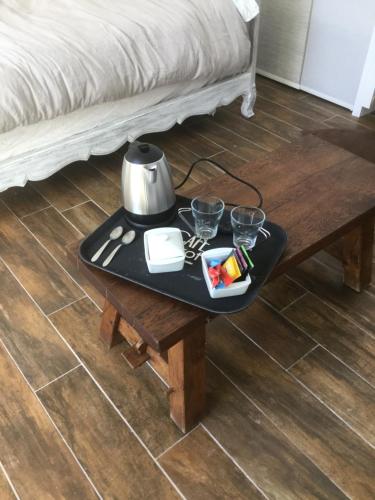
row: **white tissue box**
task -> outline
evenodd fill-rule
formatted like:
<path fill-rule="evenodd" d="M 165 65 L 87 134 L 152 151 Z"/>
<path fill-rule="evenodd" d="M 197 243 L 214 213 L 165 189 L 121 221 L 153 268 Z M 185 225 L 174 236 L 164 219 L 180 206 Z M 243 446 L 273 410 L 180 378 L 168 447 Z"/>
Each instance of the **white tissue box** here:
<path fill-rule="evenodd" d="M 144 241 L 145 257 L 149 272 L 152 273 L 161 273 L 174 272 L 182 270 L 184 266 L 185 256 L 184 244 L 181 231 L 177 228 L 166 227 L 164 228 L 158 228 L 149 230 L 144 233 Z"/>
<path fill-rule="evenodd" d="M 223 288 L 214 288 L 211 282 L 208 271 L 208 266 L 207 261 L 211 260 L 216 259 L 223 261 L 228 257 L 233 250 L 233 248 L 216 248 L 203 252 L 201 256 L 203 273 L 209 292 L 210 296 L 214 299 L 241 295 L 245 294 L 248 288 L 251 283 L 251 279 L 249 274 L 247 275 L 245 280 L 238 282 L 233 283 L 227 287 Z"/>

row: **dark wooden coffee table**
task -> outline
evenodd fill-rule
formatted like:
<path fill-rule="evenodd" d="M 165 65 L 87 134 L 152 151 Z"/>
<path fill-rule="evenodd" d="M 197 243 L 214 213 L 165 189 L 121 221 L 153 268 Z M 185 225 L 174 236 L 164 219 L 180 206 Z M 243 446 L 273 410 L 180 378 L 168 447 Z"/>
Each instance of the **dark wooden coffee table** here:
<path fill-rule="evenodd" d="M 236 170 L 236 174 L 257 185 L 263 193 L 265 201 L 264 208 L 269 219 L 283 227 L 288 233 L 288 245 L 285 254 L 273 271 L 271 279 L 283 274 L 320 250 L 339 240 L 344 272 L 343 283 L 359 292 L 371 282 L 371 275 L 375 206 L 375 165 L 343 149 L 311 135 L 306 135 L 296 142 L 273 152 Z M 185 432 L 192 428 L 202 416 L 205 410 L 205 323 L 211 319 L 208 313 L 112 276 L 84 264 L 77 257 L 78 243 L 68 251 L 77 261 L 78 267 L 102 294 L 105 300 L 100 333 L 101 338 L 109 348 L 125 339 L 131 345 L 123 355 L 134 369 L 148 360 L 169 387 L 170 415 L 179 428 Z M 197 187 L 190 195 L 214 194 L 229 202 L 240 204 L 256 203 L 247 188 L 227 176 L 221 176 Z"/>

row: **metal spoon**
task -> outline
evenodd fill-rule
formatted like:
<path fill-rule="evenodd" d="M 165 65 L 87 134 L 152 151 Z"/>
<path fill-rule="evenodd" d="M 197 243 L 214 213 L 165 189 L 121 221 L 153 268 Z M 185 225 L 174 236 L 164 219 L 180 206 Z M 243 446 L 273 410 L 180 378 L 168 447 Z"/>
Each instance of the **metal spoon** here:
<path fill-rule="evenodd" d="M 103 267 L 107 267 L 110 263 L 122 245 L 128 245 L 134 241 L 136 234 L 134 230 L 129 230 L 131 231 L 126 232 L 122 238 L 121 243 L 118 245 L 116 247 L 104 261 L 102 265 Z"/>
<path fill-rule="evenodd" d="M 109 236 L 109 238 L 91 258 L 91 262 L 96 262 L 102 254 L 110 242 L 119 238 L 120 238 L 123 232 L 123 228 L 120 226 L 116 226 L 111 232 Z"/>

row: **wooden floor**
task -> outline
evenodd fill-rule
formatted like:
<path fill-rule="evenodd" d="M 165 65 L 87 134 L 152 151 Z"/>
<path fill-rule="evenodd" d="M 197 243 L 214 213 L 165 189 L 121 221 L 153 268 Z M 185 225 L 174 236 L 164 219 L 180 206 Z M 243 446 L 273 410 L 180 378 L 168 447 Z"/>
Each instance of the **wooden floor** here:
<path fill-rule="evenodd" d="M 98 324 L 102 300 L 65 257 L 64 246 L 90 232 L 121 204 L 119 184 L 122 152 L 69 166 L 47 181 L 30 183 L 23 189 L 11 189 L 0 195 L 0 461 L 0 498 L 43 499 L 73 498 L 164 499 L 183 497 L 190 499 L 286 498 L 291 499 L 375 498 L 375 290 L 373 286 L 360 295 L 342 287 L 339 264 L 323 252 L 301 265 L 292 274 L 266 286 L 260 299 L 246 312 L 216 319 L 209 327 L 207 354 L 209 413 L 200 425 L 184 437 L 169 419 L 166 389 L 148 365 L 131 372 L 121 356 L 125 346 L 121 344 L 108 353 L 98 340 Z M 259 77 L 256 116 L 248 121 L 239 115 L 239 102 L 219 110 L 213 118 L 194 118 L 168 132 L 148 137 L 165 150 L 177 181 L 181 179 L 193 160 L 200 156 L 211 156 L 235 172 L 238 166 L 299 136 L 302 130 L 329 127 L 366 127 L 375 130 L 375 115 L 355 120 L 347 110 Z M 201 170 L 196 170 L 186 188 L 219 173 L 205 164 Z"/>

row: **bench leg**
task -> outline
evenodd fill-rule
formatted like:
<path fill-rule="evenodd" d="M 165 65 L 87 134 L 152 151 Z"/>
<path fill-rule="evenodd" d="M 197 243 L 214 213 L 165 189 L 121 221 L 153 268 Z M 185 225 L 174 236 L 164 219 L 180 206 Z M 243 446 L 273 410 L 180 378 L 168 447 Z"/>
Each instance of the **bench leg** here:
<path fill-rule="evenodd" d="M 118 330 L 120 319 L 120 315 L 114 306 L 106 299 L 104 306 L 100 328 L 100 338 L 110 349 L 124 340 Z"/>
<path fill-rule="evenodd" d="M 372 273 L 373 244 L 374 234 L 374 219 L 370 218 L 360 226 L 351 232 L 343 238 L 342 253 L 342 257 L 344 272 L 344 283 L 349 287 L 358 292 L 362 290 L 371 283 Z"/>
<path fill-rule="evenodd" d="M 205 369 L 205 325 L 203 324 L 197 327 L 195 331 L 190 333 L 182 340 L 168 350 L 169 381 L 171 390 L 169 394 L 170 410 L 170 415 L 172 419 L 183 432 L 187 432 L 191 429 L 200 421 L 205 409 L 206 392 Z"/>

